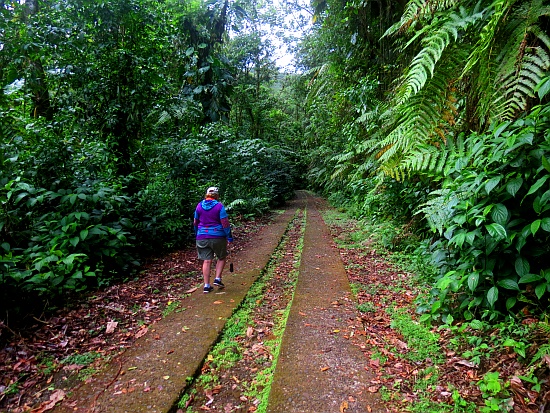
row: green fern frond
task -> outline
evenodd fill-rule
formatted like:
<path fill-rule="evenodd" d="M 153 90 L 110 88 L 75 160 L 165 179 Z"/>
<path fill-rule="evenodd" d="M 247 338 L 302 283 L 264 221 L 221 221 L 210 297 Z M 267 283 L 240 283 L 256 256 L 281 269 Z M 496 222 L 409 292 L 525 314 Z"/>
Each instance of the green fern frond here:
<path fill-rule="evenodd" d="M 484 17 L 483 12 L 475 12 L 471 14 L 465 9 L 461 7 L 460 14 L 454 12 L 441 20 L 435 19 L 430 28 L 429 32 L 432 33 L 422 40 L 422 49 L 415 57 L 412 62 L 409 70 L 403 80 L 402 85 L 399 89 L 398 95 L 397 104 L 401 104 L 421 90 L 429 79 L 433 77 L 435 68 L 444 52 L 452 42 L 456 41 L 460 33 L 466 30 Z"/>
<path fill-rule="evenodd" d="M 327 86 L 330 85 L 330 77 L 328 76 L 329 66 L 328 64 L 324 64 L 319 67 L 311 71 L 311 78 L 308 84 L 309 90 L 307 97 L 308 101 L 313 101 L 311 100 L 319 96 L 320 96 Z"/>
<path fill-rule="evenodd" d="M 432 17 L 437 12 L 450 9 L 461 3 L 459 0 L 440 0 L 436 1 L 424 0 L 410 0 L 407 4 L 404 12 L 399 22 L 396 23 L 386 30 L 382 37 L 387 37 L 398 32 L 401 33 L 405 32 L 417 22 L 422 22 Z"/>
<path fill-rule="evenodd" d="M 548 68 L 548 51 L 550 47 L 550 38 L 539 25 L 540 18 L 546 13 L 541 0 L 533 0 L 515 4 L 502 3 L 502 15 L 498 24 L 486 25 L 485 29 L 492 27 L 495 31 L 490 37 L 492 43 L 486 49 L 478 43 L 471 56 L 475 55 L 480 56 L 476 65 L 478 72 L 476 79 L 475 90 L 479 91 L 477 95 L 479 100 L 477 110 L 478 117 L 486 124 L 496 120 L 513 119 L 527 107 L 529 100 L 534 94 L 535 86 Z M 494 14 L 491 19 L 496 20 L 498 16 Z M 488 39 L 485 45 L 489 44 Z"/>
<path fill-rule="evenodd" d="M 456 114 L 457 110 L 454 106 L 456 102 L 455 93 L 453 85 L 454 81 L 453 77 L 457 74 L 456 68 L 460 65 L 461 61 L 460 57 L 466 55 L 458 50 L 451 50 L 453 56 L 445 59 L 445 69 L 437 72 L 424 89 L 403 104 L 392 110 L 393 115 L 392 124 L 387 131 L 386 137 L 380 141 L 378 147 L 382 150 L 377 155 L 381 163 L 385 163 L 395 156 L 401 160 L 406 159 L 408 155 L 421 145 L 428 144 L 432 145 L 446 141 L 445 137 L 441 138 L 441 130 L 448 130 L 447 126 L 456 124 Z"/>
<path fill-rule="evenodd" d="M 529 98 L 534 97 L 537 84 L 545 77 L 546 73 L 550 68 L 550 56 L 547 51 L 540 47 L 530 48 L 530 49 L 523 57 L 518 69 L 515 73 L 510 73 L 502 80 L 502 87 L 503 95 L 507 97 L 505 105 L 506 111 L 499 116 L 504 119 L 513 119 L 517 113 L 526 109 Z"/>
<path fill-rule="evenodd" d="M 495 37 L 498 31 L 498 28 L 503 18 L 509 11 L 515 0 L 496 0 L 490 6 L 492 14 L 487 22 L 481 30 L 479 39 L 473 49 L 463 70 L 462 75 L 463 76 L 474 66 L 487 55 L 488 50 L 494 42 Z"/>
<path fill-rule="evenodd" d="M 185 120 L 194 117 L 199 118 L 202 113 L 200 107 L 193 101 L 184 99 L 182 102 L 173 105 L 163 110 L 158 114 L 158 118 L 156 122 L 156 127 L 169 122 L 174 119 L 181 120 Z M 154 112 L 151 116 L 155 116 Z"/>
<path fill-rule="evenodd" d="M 541 322 L 537 323 L 537 329 L 541 331 L 545 336 L 550 336 L 550 323 L 549 323 L 545 321 L 539 321 Z"/>
<path fill-rule="evenodd" d="M 533 357 L 530 364 L 531 365 L 542 359 L 545 355 L 550 355 L 550 343 L 546 344 L 544 344 L 539 347 L 536 354 Z"/>

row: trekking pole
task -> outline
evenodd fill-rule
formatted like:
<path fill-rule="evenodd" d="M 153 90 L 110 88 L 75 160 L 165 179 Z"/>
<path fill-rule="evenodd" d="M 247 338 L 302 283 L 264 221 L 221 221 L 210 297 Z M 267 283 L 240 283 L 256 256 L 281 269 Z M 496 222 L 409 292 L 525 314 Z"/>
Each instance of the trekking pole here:
<path fill-rule="evenodd" d="M 230 273 L 232 273 L 234 272 L 234 268 L 232 260 L 232 248 L 229 248 L 229 256 L 230 262 L 229 269 Z M 229 245 L 231 244 L 230 242 Z"/>

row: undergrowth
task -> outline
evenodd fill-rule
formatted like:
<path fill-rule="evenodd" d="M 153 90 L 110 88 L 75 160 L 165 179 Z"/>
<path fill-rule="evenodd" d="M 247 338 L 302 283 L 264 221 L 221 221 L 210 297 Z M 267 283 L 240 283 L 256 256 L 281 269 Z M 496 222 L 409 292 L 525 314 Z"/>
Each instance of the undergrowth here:
<path fill-rule="evenodd" d="M 528 315 L 497 317 L 490 311 L 474 313 L 469 319 L 456 319 L 450 314 L 440 317 L 426 316 L 439 312 L 429 307 L 435 302 L 432 286 L 438 275 L 438 270 L 431 264 L 427 242 L 422 242 L 419 238 L 405 242 L 404 247 L 388 241 L 390 234 L 398 232 L 397 225 L 387 221 L 380 223 L 370 219 L 357 220 L 349 217 L 344 212 L 332 210 L 323 215 L 327 224 L 337 227 L 337 245 L 344 249 L 357 249 L 356 253 L 382 257 L 407 277 L 395 278 L 399 285 L 369 285 L 353 282 L 350 286 L 354 296 L 381 298 L 382 289 L 416 294 L 416 300 L 404 308 L 391 308 L 388 312 L 391 317 L 391 328 L 400 334 L 406 344 L 407 350 L 388 348 L 373 351 L 372 357 L 382 364 L 388 359 L 387 351 L 418 366 L 413 379 L 398 380 L 393 386 L 382 386 L 379 391 L 383 400 L 412 412 L 452 412 L 471 413 L 476 412 L 537 411 L 543 404 L 540 399 L 548 390 L 547 384 L 549 367 L 545 360 L 550 360 L 550 325 L 545 318 L 524 317 Z M 461 374 L 458 369 L 453 375 L 460 387 L 448 381 L 449 374 L 457 360 L 471 367 L 471 377 L 457 377 Z M 356 306 L 364 314 L 376 310 L 372 303 L 366 301 Z M 402 392 L 405 387 L 414 392 L 414 401 L 404 402 Z M 363 271 L 355 264 L 347 270 Z M 345 229 L 350 229 L 350 236 L 343 235 Z M 439 396 L 442 392 L 446 394 L 444 402 Z M 524 394 L 523 398 L 513 397 L 518 394 Z"/>

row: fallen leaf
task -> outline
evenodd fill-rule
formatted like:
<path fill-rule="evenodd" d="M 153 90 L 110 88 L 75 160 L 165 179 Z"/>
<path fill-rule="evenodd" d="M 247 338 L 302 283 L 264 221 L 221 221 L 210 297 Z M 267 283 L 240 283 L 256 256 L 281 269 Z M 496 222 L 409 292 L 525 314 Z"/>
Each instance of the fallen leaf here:
<path fill-rule="evenodd" d="M 205 396 L 209 399 L 205 404 L 205 406 L 208 406 L 214 402 L 214 399 L 212 389 L 206 389 L 205 392 Z"/>
<path fill-rule="evenodd" d="M 197 287 L 193 288 L 192 288 L 184 292 L 187 294 L 189 294 L 194 292 L 199 288 Z"/>
<path fill-rule="evenodd" d="M 319 370 L 323 371 L 326 371 L 330 369 L 330 367 L 326 366 L 324 367 L 323 367 Z"/>
<path fill-rule="evenodd" d="M 165 376 L 163 376 L 164 381 L 165 380 L 167 380 L 171 377 L 167 375 Z"/>
<path fill-rule="evenodd" d="M 135 338 L 137 339 L 143 336 L 148 332 L 148 328 L 147 327 L 143 327 L 135 334 Z"/>
<path fill-rule="evenodd" d="M 50 396 L 50 400 L 42 409 L 42 411 L 49 410 L 55 407 L 56 403 L 63 400 L 65 397 L 65 393 L 63 390 L 59 389 L 53 392 Z"/>
<path fill-rule="evenodd" d="M 344 413 L 349 407 L 349 406 L 347 401 L 343 401 L 340 406 L 340 413 Z"/>
<path fill-rule="evenodd" d="M 250 326 L 247 328 L 246 335 L 249 339 L 250 338 L 253 336 L 254 329 L 252 329 L 254 328 Z"/>
<path fill-rule="evenodd" d="M 213 302 L 213 304 L 221 304 L 224 302 L 220 300 L 216 300 L 218 301 Z"/>
<path fill-rule="evenodd" d="M 106 330 L 105 334 L 110 334 L 114 332 L 114 331 L 118 325 L 118 322 L 114 321 L 110 321 L 107 323 Z"/>
<path fill-rule="evenodd" d="M 372 393 L 374 393 L 378 392 L 378 391 L 380 387 L 381 386 L 369 386 L 367 390 Z"/>

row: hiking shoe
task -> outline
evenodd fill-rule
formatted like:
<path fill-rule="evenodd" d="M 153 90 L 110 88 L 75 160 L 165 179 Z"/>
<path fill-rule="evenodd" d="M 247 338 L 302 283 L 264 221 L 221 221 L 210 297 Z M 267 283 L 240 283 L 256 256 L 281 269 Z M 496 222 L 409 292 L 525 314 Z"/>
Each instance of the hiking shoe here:
<path fill-rule="evenodd" d="M 220 288 L 224 288 L 225 286 L 222 281 L 221 279 L 217 278 L 216 278 L 213 283 L 216 286 Z"/>
<path fill-rule="evenodd" d="M 214 290 L 215 289 L 211 286 L 205 286 L 203 290 L 204 293 L 208 293 Z"/>

